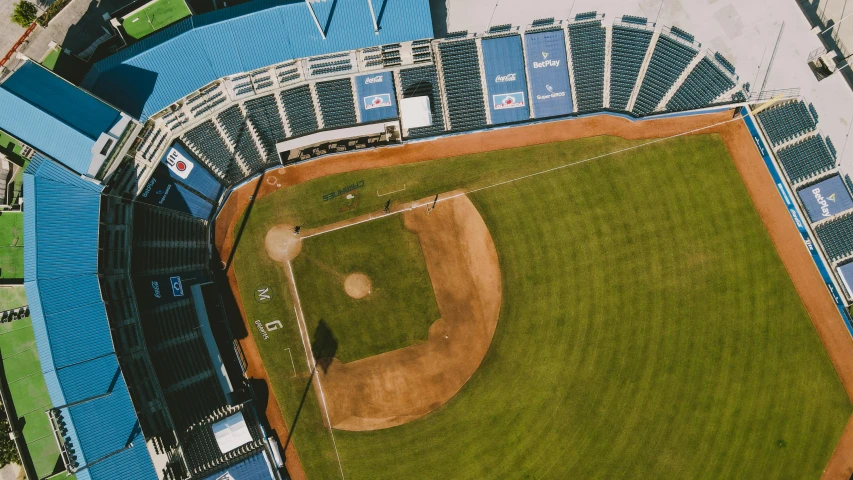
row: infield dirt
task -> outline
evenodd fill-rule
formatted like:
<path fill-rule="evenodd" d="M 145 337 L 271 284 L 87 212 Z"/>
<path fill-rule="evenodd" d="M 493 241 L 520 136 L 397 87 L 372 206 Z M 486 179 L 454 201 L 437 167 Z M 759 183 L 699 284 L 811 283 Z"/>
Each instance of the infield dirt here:
<path fill-rule="evenodd" d="M 235 226 L 250 203 L 250 197 L 260 198 L 275 190 L 332 174 L 429 160 L 446 157 L 603 135 L 612 135 L 631 140 L 663 138 L 688 132 L 698 134 L 717 133 L 722 136 L 745 185 L 843 384 L 849 398 L 853 401 L 853 342 L 822 280 L 744 123 L 739 119 L 732 119 L 732 111 L 711 114 L 641 121 L 635 121 L 604 115 L 449 137 L 427 142 L 409 143 L 398 147 L 375 149 L 321 159 L 272 171 L 234 191 L 228 199 L 216 221 L 215 242 L 222 258 L 228 258 L 233 247 Z M 823 475 L 825 479 L 849 478 L 853 468 L 853 426 L 849 423 Z M 250 336 L 240 340 L 249 363 L 249 375 L 267 380 L 257 348 Z M 275 430 L 286 433 L 286 427 L 274 402 L 270 402 L 267 414 Z M 295 453 L 290 449 L 286 452 L 288 469 L 294 478 L 305 478 Z M 233 270 L 229 267 L 228 274 L 231 285 L 239 301 L 239 292 Z"/>

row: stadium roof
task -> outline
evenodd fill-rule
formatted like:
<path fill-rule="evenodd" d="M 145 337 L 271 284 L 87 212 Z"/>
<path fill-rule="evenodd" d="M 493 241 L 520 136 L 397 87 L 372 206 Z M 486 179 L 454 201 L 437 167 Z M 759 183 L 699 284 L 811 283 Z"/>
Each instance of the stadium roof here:
<path fill-rule="evenodd" d="M 133 116 L 143 120 L 185 96 L 222 77 L 265 67 L 292 59 L 350 50 L 365 47 L 433 37 L 432 23 L 428 0 L 387 0 L 375 2 L 380 34 L 375 34 L 367 0 L 339 0 L 310 3 L 326 36 L 322 37 L 304 1 L 289 0 L 286 4 L 273 0 L 255 0 L 247 3 L 187 18 L 95 64 L 82 82 L 82 86 Z"/>
<path fill-rule="evenodd" d="M 73 457 L 78 467 L 77 478 L 82 480 L 123 478 L 156 479 L 157 475 L 140 429 L 127 387 L 115 356 L 110 330 L 97 276 L 98 236 L 101 185 L 78 175 L 38 153 L 31 161 L 24 175 L 24 187 L 27 194 L 24 212 L 25 262 L 24 277 L 39 357 L 53 407 L 58 410 L 69 455 Z"/>
<path fill-rule="evenodd" d="M 26 61 L 0 85 L 0 128 L 27 144 L 37 146 L 38 150 L 79 173 L 86 174 L 93 160 L 93 149 L 101 136 L 120 123 L 122 116 L 119 111 L 66 81 L 34 62 Z"/>

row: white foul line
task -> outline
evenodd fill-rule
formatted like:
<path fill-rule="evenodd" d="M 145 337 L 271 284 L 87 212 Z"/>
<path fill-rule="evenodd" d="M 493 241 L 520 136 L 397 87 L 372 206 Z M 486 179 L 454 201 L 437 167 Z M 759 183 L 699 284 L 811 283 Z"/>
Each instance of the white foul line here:
<path fill-rule="evenodd" d="M 551 172 L 582 164 L 614 155 L 626 152 L 657 143 L 682 136 L 684 136 L 742 119 L 738 116 L 731 119 L 669 136 L 656 139 L 652 139 L 644 143 L 609 152 L 574 162 L 554 167 L 485 186 L 466 191 L 459 192 L 445 197 L 441 197 L 436 201 L 431 200 L 423 204 L 416 204 L 413 202 L 409 207 L 392 211 L 386 214 L 375 217 L 371 216 L 368 218 L 339 226 L 334 228 L 303 236 L 304 239 L 339 230 L 345 228 L 361 224 L 376 219 L 409 211 L 419 207 L 452 199 L 464 195 L 504 185 Z"/>
<path fill-rule="evenodd" d="M 293 293 L 295 304 L 294 308 L 308 364 L 311 369 L 311 375 L 317 383 L 320 399 L 323 405 L 323 409 L 328 425 L 329 432 L 332 440 L 342 480 L 345 478 L 330 419 L 324 393 L 321 382 L 316 370 L 316 365 L 307 332 L 307 328 L 304 322 L 304 317 L 302 312 L 301 303 L 296 285 L 294 276 L 290 261 L 284 262 L 287 269 L 287 275 L 289 279 Z"/>

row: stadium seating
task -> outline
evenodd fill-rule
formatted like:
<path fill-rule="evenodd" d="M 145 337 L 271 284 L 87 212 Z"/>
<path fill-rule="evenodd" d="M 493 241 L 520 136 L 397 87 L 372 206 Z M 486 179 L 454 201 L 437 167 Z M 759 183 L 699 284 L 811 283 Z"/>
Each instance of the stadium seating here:
<path fill-rule="evenodd" d="M 184 142 L 195 150 L 199 155 L 200 160 L 204 161 L 213 172 L 228 184 L 232 184 L 242 179 L 242 173 L 236 164 L 230 149 L 217 130 L 212 120 L 207 120 L 186 132 L 183 136 Z"/>
<path fill-rule="evenodd" d="M 249 100 L 244 103 L 247 118 L 254 130 L 261 146 L 264 150 L 263 154 L 267 164 L 272 164 L 277 162 L 278 156 L 276 148 L 276 144 L 284 140 L 286 136 L 283 122 L 281 118 L 276 100 L 274 96 L 271 94 Z"/>
<path fill-rule="evenodd" d="M 781 149 L 777 153 L 779 159 L 791 182 L 796 183 L 806 180 L 831 169 L 835 166 L 835 161 L 830 151 L 820 135 L 814 135 Z"/>
<path fill-rule="evenodd" d="M 299 136 L 311 133 L 318 129 L 318 124 L 313 101 L 308 84 L 291 89 L 287 90 L 281 92 L 281 98 L 284 110 L 289 122 L 290 127 L 293 136 Z"/>
<path fill-rule="evenodd" d="M 653 34 L 652 30 L 643 30 L 614 24 L 612 31 L 610 91 L 610 109 L 626 110 L 632 93 L 637 81 L 638 75 L 647 52 Z M 646 20 L 642 18 L 642 25 L 646 24 Z M 624 16 L 623 22 L 630 23 Z"/>
<path fill-rule="evenodd" d="M 455 41 L 445 41 L 438 44 L 439 53 L 441 58 L 447 104 L 451 130 L 468 130 L 486 127 L 486 118 L 482 79 L 480 72 L 480 65 L 476 43 L 474 39 L 464 39 Z"/>
<path fill-rule="evenodd" d="M 216 116 L 218 121 L 229 142 L 235 146 L 235 151 L 251 173 L 259 171 L 264 167 L 264 163 L 258 151 L 242 111 L 238 105 L 234 105 L 221 112 Z"/>
<path fill-rule="evenodd" d="M 432 113 L 432 126 L 414 128 L 409 130 L 409 137 L 417 138 L 437 135 L 444 131 L 443 107 L 437 74 L 435 66 L 430 65 L 415 68 L 403 69 L 398 72 L 402 95 L 405 98 L 421 96 L 429 97 Z"/>
<path fill-rule="evenodd" d="M 834 145 L 829 137 L 825 137 L 825 139 L 826 145 L 829 150 L 831 155 L 832 155 L 833 159 L 837 160 L 837 153 L 836 149 Z"/>
<path fill-rule="evenodd" d="M 244 456 L 253 451 L 263 447 L 263 440 L 255 440 L 222 455 L 212 429 L 212 425 L 238 412 L 242 414 L 252 439 L 263 439 L 251 401 L 247 403 L 234 406 L 225 405 L 217 409 L 196 424 L 192 425 L 188 430 L 183 447 L 186 459 L 192 473 L 197 474 L 203 468 L 214 468 L 232 459 Z M 211 465 L 207 465 L 211 458 L 217 458 Z"/>
<path fill-rule="evenodd" d="M 574 81 L 574 86 L 577 98 L 577 112 L 583 112 L 601 109 L 603 105 L 606 31 L 599 20 L 572 24 L 568 26 Z M 582 19 L 587 18 L 580 14 L 575 19 Z M 594 19 L 596 13 L 592 12 Z"/>
<path fill-rule="evenodd" d="M 815 231 L 822 244 L 827 255 L 830 261 L 834 261 L 849 256 L 853 251 L 853 213 L 849 213 L 840 217 L 828 221 L 815 227 Z"/>
<path fill-rule="evenodd" d="M 679 111 L 700 108 L 711 104 L 722 94 L 734 88 L 735 82 L 718 67 L 713 61 L 706 57 L 702 59 L 690 73 L 667 104 L 666 108 L 670 111 Z"/>
<path fill-rule="evenodd" d="M 653 112 L 664 97 L 698 53 L 696 49 L 662 34 L 661 33 L 656 44 L 634 106 L 633 113 L 643 115 Z"/>
<path fill-rule="evenodd" d="M 774 146 L 784 143 L 802 135 L 815 130 L 816 125 L 803 100 L 795 100 L 771 107 L 758 113 L 757 115 L 769 139 Z"/>
<path fill-rule="evenodd" d="M 348 78 L 324 82 L 320 82 L 315 85 L 320 110 L 325 128 L 337 128 L 354 125 L 357 121 L 352 88 L 352 81 Z"/>

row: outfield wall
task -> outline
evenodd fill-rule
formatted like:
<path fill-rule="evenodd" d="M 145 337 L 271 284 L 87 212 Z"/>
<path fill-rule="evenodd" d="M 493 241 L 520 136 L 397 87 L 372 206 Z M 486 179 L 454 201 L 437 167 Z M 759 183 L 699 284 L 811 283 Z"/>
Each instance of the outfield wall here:
<path fill-rule="evenodd" d="M 811 233 L 807 227 L 799 208 L 792 199 L 792 195 L 783 179 L 766 143 L 747 107 L 741 111 L 742 117 L 770 174 L 788 209 L 789 213 L 810 253 L 815 264 L 832 297 L 849 333 L 853 338 L 853 324 L 844 302 L 833 279 L 829 269 L 814 241 L 811 237 Z"/>

